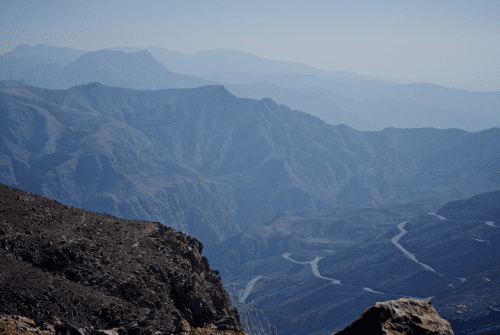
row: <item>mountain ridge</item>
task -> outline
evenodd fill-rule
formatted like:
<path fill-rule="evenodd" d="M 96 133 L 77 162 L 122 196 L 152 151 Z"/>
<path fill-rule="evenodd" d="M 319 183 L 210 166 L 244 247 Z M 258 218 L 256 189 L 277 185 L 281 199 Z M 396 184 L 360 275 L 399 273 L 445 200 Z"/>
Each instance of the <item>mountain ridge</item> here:
<path fill-rule="evenodd" d="M 456 130 L 418 129 L 386 129 L 381 132 L 360 132 L 346 126 L 330 126 L 316 117 L 277 104 L 270 99 L 254 100 L 237 98 L 219 85 L 187 89 L 144 91 L 112 87 L 94 83 L 65 90 L 50 90 L 26 86 L 1 89 L 0 97 L 9 112 L 1 115 L 3 125 L 14 124 L 14 128 L 2 128 L 0 151 L 7 163 L 0 179 L 11 186 L 20 185 L 28 190 L 95 211 L 106 211 L 118 216 L 151 218 L 157 221 L 176 222 L 173 226 L 188 233 L 187 217 L 195 217 L 206 236 L 213 236 L 214 228 L 224 224 L 224 229 L 216 229 L 217 241 L 241 232 L 240 228 L 251 224 L 261 225 L 279 213 L 307 208 L 320 213 L 342 205 L 381 207 L 420 202 L 422 208 L 432 211 L 447 202 L 479 193 L 495 190 L 498 186 L 493 165 L 500 160 L 500 131 L 495 128 L 475 133 Z M 203 205 L 188 207 L 196 212 L 189 214 L 181 212 L 178 202 L 189 203 L 196 198 Z M 176 188 L 177 199 L 169 197 L 161 185 Z M 89 175 L 88 171 L 95 171 L 94 185 L 86 184 Z M 468 155 L 459 146 L 470 147 Z M 55 181 L 58 177 L 65 181 L 59 184 Z M 148 171 L 149 175 L 136 178 Z M 483 146 L 483 152 L 474 149 Z"/>

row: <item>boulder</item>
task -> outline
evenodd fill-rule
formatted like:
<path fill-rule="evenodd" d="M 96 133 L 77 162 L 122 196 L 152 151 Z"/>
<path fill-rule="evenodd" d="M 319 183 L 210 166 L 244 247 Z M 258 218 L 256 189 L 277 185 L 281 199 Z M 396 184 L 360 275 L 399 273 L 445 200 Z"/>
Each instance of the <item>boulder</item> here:
<path fill-rule="evenodd" d="M 410 334 L 417 335 L 453 335 L 454 333 L 448 321 L 441 318 L 435 310 L 430 301 L 422 300 L 411 298 L 401 298 L 401 299 L 375 303 L 374 305 L 363 312 L 360 317 L 343 330 L 335 334 L 338 335 L 359 335 L 357 334 L 388 335 Z"/>

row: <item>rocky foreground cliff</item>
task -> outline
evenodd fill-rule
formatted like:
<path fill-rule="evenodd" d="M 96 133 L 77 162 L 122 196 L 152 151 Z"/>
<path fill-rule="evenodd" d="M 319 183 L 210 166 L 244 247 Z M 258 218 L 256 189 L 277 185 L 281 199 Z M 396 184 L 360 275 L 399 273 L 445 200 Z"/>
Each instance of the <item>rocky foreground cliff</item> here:
<path fill-rule="evenodd" d="M 202 243 L 180 232 L 153 222 L 120 219 L 112 216 L 61 205 L 56 201 L 19 190 L 0 184 L 0 315 L 16 315 L 32 319 L 36 326 L 65 322 L 79 329 L 105 329 L 121 328 L 128 334 L 153 334 L 158 331 L 165 334 L 185 332 L 197 328 L 206 327 L 221 333 L 244 334 L 238 311 L 231 304 L 217 271 L 211 270 L 208 261 L 202 254 Z"/>

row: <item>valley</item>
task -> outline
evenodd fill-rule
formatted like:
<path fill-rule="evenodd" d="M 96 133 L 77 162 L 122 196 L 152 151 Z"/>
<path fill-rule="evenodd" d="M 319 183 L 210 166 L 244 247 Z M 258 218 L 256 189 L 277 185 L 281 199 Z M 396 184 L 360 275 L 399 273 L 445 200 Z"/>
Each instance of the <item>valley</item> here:
<path fill-rule="evenodd" d="M 153 48 L 122 48 L 84 52 L 73 49 L 21 49 L 42 57 L 36 71 L 22 67 L 27 65 L 12 55 L 0 56 L 0 98 L 0 183 L 57 201 L 64 205 L 126 220 L 151 221 L 193 237 L 203 244 L 203 254 L 219 277 L 232 305 L 240 312 L 245 331 L 258 335 L 300 334 L 329 335 L 343 329 L 377 301 L 415 298 L 431 302 L 438 313 L 451 323 L 456 335 L 498 331 L 500 252 L 500 129 L 495 126 L 499 93 L 464 92 L 426 84 L 398 83 L 380 78 L 321 71 L 291 63 L 274 63 L 243 53 L 218 50 L 188 57 Z M 239 72 L 235 64 L 246 64 L 247 73 Z M 226 63 L 214 60 L 224 53 L 229 59 Z M 145 247 L 140 243 L 132 244 L 134 251 Z M 49 77 L 45 74 L 52 71 L 59 74 Z"/>

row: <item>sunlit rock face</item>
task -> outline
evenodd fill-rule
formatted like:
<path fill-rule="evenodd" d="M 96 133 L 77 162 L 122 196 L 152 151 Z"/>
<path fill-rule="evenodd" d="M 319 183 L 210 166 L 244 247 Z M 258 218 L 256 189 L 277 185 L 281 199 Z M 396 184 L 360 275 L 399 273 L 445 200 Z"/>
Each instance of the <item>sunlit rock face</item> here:
<path fill-rule="evenodd" d="M 453 335 L 454 333 L 449 323 L 438 315 L 430 301 L 426 301 L 410 298 L 401 298 L 401 299 L 376 303 L 371 307 L 363 312 L 360 317 L 343 330 L 334 335 L 356 335 L 360 334 L 387 335 L 402 335 L 406 334 L 423 335 Z"/>

